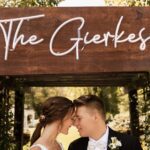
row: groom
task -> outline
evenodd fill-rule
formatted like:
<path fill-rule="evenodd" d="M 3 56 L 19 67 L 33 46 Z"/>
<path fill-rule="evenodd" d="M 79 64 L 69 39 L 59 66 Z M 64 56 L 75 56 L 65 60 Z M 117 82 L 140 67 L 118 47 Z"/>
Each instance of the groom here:
<path fill-rule="evenodd" d="M 76 108 L 76 116 L 75 123 L 74 123 L 78 130 L 80 134 L 81 138 L 78 139 L 72 142 L 69 147 L 68 150 L 142 150 L 140 144 L 136 138 L 132 136 L 114 131 L 106 125 L 105 120 L 106 117 L 105 114 L 104 104 L 100 98 L 94 95 L 84 95 L 86 96 L 82 96 L 75 100 L 74 101 Z"/>

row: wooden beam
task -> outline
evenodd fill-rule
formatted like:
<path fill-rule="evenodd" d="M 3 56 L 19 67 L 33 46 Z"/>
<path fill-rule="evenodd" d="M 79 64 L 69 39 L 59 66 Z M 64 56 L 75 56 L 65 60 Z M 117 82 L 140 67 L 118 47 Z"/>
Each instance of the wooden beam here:
<path fill-rule="evenodd" d="M 73 86 L 129 86 L 131 83 L 137 86 L 138 87 L 145 86 L 147 77 L 146 79 L 147 72 L 133 72 L 119 73 L 115 73 L 111 72 L 113 73 L 109 73 L 91 74 L 61 74 L 47 75 L 43 75 L 17 76 L 9 76 L 7 77 L 9 80 L 9 87 L 15 88 L 13 87 L 15 87 L 19 84 L 26 87 L 31 86 Z M 5 77 L 0 77 L 0 80 L 3 80 Z"/>
<path fill-rule="evenodd" d="M 18 87 L 15 91 L 15 117 L 14 121 L 15 119 L 14 133 L 16 144 L 16 150 L 22 150 L 23 148 L 23 134 L 24 118 L 24 91 L 20 88 L 22 87 Z"/>
<path fill-rule="evenodd" d="M 129 106 L 130 116 L 130 120 L 131 134 L 139 138 L 140 135 L 138 134 L 140 133 L 139 130 L 139 113 L 137 109 L 138 103 L 138 99 L 137 90 L 135 89 L 129 89 Z"/>

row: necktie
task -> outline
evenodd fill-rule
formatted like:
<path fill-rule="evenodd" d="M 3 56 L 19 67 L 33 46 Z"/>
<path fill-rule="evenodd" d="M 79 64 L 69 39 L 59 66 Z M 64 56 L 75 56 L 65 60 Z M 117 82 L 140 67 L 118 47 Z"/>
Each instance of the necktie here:
<path fill-rule="evenodd" d="M 99 142 L 101 141 L 96 142 L 92 141 L 89 141 L 88 146 L 88 150 L 105 150 L 106 148 L 106 146 L 104 142 Z"/>

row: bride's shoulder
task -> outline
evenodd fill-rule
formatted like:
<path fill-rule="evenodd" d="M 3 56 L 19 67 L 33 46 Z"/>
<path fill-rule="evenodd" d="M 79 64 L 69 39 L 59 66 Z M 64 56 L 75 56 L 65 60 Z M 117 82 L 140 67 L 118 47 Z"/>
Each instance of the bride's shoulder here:
<path fill-rule="evenodd" d="M 30 150 L 48 150 L 44 145 L 40 144 L 35 144 L 31 146 Z"/>
<path fill-rule="evenodd" d="M 41 150 L 41 148 L 39 147 L 32 147 L 28 150 Z"/>

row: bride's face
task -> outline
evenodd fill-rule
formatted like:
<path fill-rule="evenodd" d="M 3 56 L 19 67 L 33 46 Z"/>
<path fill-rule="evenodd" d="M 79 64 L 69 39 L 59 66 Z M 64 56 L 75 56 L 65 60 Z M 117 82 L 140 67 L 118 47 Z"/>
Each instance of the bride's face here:
<path fill-rule="evenodd" d="M 64 134 L 68 134 L 69 129 L 72 125 L 73 123 L 73 118 L 72 120 L 73 116 L 73 115 L 70 111 L 65 117 L 62 122 L 61 128 L 60 132 Z"/>

